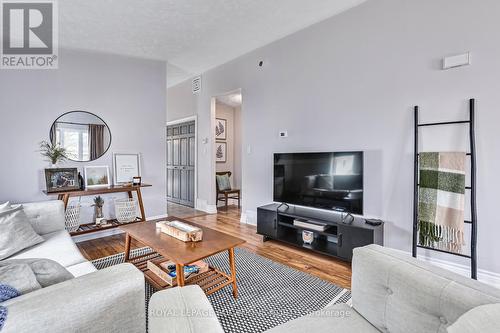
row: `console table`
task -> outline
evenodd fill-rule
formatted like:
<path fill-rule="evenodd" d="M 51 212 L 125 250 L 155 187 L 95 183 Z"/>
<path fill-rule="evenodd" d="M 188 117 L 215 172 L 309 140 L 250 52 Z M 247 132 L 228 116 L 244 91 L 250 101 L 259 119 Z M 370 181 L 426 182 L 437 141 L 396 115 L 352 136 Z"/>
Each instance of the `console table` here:
<path fill-rule="evenodd" d="M 331 211 L 310 209 L 296 206 L 284 207 L 279 208 L 279 204 L 270 204 L 257 208 L 257 233 L 264 236 L 264 241 L 271 239 L 282 241 L 295 246 L 304 248 L 341 259 L 345 261 L 351 261 L 352 257 L 352 252 L 354 248 L 372 244 L 383 245 L 384 229 L 384 225 L 374 226 L 365 223 L 365 220 L 361 217 L 354 217 L 353 223 L 347 224 L 343 224 L 340 213 Z M 311 222 L 317 222 L 328 225 L 324 231 L 317 231 L 294 225 L 294 220 L 299 218 L 307 220 Z M 302 239 L 302 230 L 308 230 L 315 233 L 315 238 L 312 244 L 305 244 Z"/>
<path fill-rule="evenodd" d="M 114 193 L 127 193 L 129 198 L 133 198 L 133 194 L 135 191 L 141 215 L 134 221 L 126 224 L 133 223 L 142 222 L 146 221 L 146 219 L 142 197 L 141 188 L 153 186 L 149 184 L 142 184 L 138 186 L 126 186 L 114 185 L 107 187 L 99 187 L 86 189 L 52 193 L 47 193 L 44 189 L 43 193 L 47 195 L 58 195 L 58 200 L 62 200 L 64 203 L 64 207 L 67 208 L 70 197 L 93 196 Z M 124 225 L 116 220 L 112 219 L 113 220 L 106 220 L 112 225 L 102 226 L 97 225 L 94 223 L 82 224 L 77 231 L 69 233 L 73 236 L 95 232 L 115 228 Z"/>

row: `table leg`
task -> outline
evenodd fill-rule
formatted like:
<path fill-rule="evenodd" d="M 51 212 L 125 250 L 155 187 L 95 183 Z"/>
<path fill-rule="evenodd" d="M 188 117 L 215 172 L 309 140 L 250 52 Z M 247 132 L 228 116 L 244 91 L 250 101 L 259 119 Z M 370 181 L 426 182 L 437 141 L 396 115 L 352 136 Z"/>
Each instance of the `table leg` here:
<path fill-rule="evenodd" d="M 141 219 L 144 221 L 146 221 L 145 213 L 144 208 L 141 191 L 139 187 L 136 190 L 138 203 L 140 208 L 141 215 Z"/>
<path fill-rule="evenodd" d="M 236 278 L 236 270 L 235 261 L 234 248 L 230 248 L 232 249 L 229 249 L 229 261 L 231 272 L 232 280 L 233 280 L 232 284 L 233 286 L 233 294 L 234 298 L 237 298 L 238 296 L 238 292 Z"/>
<path fill-rule="evenodd" d="M 64 208 L 66 209 L 68 205 L 68 203 L 70 196 L 69 194 L 64 194 L 62 198 L 64 204 Z"/>
<path fill-rule="evenodd" d="M 131 240 L 131 236 L 127 233 L 125 237 L 125 252 L 124 261 L 127 262 L 129 261 L 130 254 Z"/>
<path fill-rule="evenodd" d="M 184 274 L 184 266 L 179 264 L 176 264 L 176 265 L 177 283 L 179 287 L 183 287 L 185 285 Z"/>

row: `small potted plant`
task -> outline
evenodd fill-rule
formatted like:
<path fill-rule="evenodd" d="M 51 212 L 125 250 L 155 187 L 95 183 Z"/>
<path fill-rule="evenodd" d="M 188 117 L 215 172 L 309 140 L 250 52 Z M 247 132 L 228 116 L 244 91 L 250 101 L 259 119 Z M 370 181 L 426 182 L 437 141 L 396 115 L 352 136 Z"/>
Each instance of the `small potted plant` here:
<path fill-rule="evenodd" d="M 45 141 L 41 141 L 39 144 L 41 155 L 47 159 L 51 164 L 52 167 L 56 167 L 56 165 L 60 162 L 62 162 L 67 159 L 66 151 L 67 150 L 59 145 Z"/>
<path fill-rule="evenodd" d="M 98 196 L 94 198 L 94 219 L 96 223 L 96 224 L 100 224 L 101 220 L 104 218 L 103 211 L 104 199 L 100 196 Z"/>

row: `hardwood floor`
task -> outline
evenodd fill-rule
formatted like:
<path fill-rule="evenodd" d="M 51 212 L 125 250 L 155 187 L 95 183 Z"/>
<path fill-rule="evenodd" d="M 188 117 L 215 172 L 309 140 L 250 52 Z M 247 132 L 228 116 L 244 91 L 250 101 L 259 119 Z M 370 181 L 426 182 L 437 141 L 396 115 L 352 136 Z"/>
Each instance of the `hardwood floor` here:
<path fill-rule="evenodd" d="M 351 272 L 350 264 L 333 258 L 315 253 L 305 249 L 296 248 L 276 241 L 262 242 L 262 236 L 256 234 L 256 227 L 240 223 L 240 212 L 235 206 L 231 206 L 227 211 L 221 210 L 216 214 L 209 214 L 186 207 L 169 204 L 168 209 L 169 215 L 180 217 L 204 225 L 208 227 L 247 240 L 241 247 L 275 261 L 305 272 L 345 288 L 350 288 Z M 77 244 L 83 255 L 89 260 L 95 259 L 119 253 L 124 251 L 125 238 L 122 234 L 97 239 L 83 242 Z M 133 240 L 131 248 L 137 248 L 145 246 Z"/>

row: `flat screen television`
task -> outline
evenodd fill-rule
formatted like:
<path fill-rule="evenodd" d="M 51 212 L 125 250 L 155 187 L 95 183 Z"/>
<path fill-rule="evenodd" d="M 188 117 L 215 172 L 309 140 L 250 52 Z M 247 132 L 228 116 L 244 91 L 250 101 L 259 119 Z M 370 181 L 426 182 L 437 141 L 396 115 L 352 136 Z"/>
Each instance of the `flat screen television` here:
<path fill-rule="evenodd" d="M 306 206 L 330 210 L 343 210 L 355 214 L 363 215 L 363 152 L 334 152 L 318 153 L 274 153 L 274 189 L 273 194 L 275 202 Z"/>

